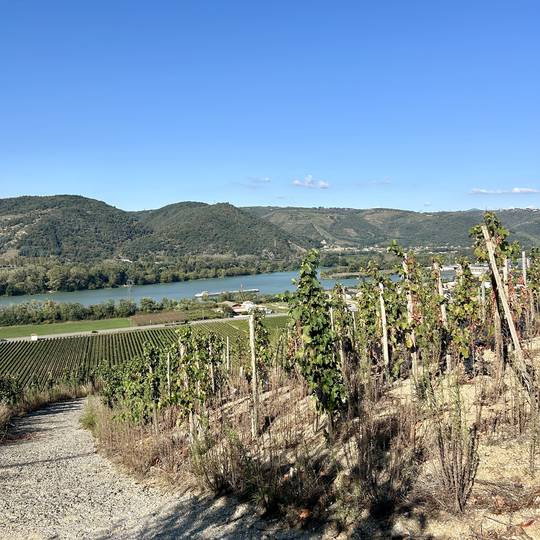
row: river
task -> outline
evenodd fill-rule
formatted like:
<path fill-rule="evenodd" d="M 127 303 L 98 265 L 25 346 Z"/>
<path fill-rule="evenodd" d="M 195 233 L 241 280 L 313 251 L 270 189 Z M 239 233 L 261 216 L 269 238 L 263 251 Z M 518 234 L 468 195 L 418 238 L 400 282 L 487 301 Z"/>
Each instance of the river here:
<path fill-rule="evenodd" d="M 52 300 L 58 302 L 69 302 L 87 305 L 96 304 L 112 300 L 130 299 L 137 302 L 144 298 L 151 298 L 158 301 L 164 298 L 176 299 L 193 298 L 195 294 L 203 291 L 214 292 L 257 288 L 264 294 L 273 294 L 295 290 L 292 280 L 298 276 L 298 272 L 290 271 L 253 275 L 193 280 L 181 282 L 134 286 L 130 288 L 126 287 L 68 292 L 58 292 L 43 294 L 0 297 L 0 306 L 36 301 Z M 357 284 L 358 279 L 321 279 L 324 288 L 332 288 L 337 281 L 346 286 L 353 286 Z"/>

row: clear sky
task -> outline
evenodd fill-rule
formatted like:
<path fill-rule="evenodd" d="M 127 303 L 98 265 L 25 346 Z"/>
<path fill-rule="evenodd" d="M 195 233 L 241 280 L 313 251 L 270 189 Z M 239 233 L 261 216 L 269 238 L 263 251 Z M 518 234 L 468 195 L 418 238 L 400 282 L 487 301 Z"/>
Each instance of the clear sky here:
<path fill-rule="evenodd" d="M 352 1 L 118 0 L 0 0 L 0 197 L 34 194 L 76 193 L 100 199 L 125 209 L 152 208 L 180 200 L 227 201 L 237 205 L 388 207 L 422 210 L 540 206 L 540 0 L 356 0 Z"/>

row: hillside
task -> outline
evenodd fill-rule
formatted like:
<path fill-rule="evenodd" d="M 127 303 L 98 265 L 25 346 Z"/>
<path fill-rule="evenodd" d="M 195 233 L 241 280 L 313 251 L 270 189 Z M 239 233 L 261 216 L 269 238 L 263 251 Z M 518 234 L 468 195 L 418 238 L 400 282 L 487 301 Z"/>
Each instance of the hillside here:
<path fill-rule="evenodd" d="M 0 200 L 0 256 L 5 260 L 19 255 L 26 257 L 57 257 L 62 260 L 93 261 L 119 257 L 138 259 L 142 257 L 200 255 L 256 256 L 266 260 L 294 258 L 304 247 L 319 246 L 323 240 L 327 245 L 360 248 L 386 244 L 394 239 L 406 246 L 469 246 L 468 229 L 481 220 L 482 211 L 422 213 L 389 209 L 294 208 L 264 207 L 238 208 L 228 203 L 210 204 L 194 202 L 180 202 L 157 209 L 137 212 L 127 212 L 100 201 L 78 196 L 59 195 L 46 197 L 22 197 Z M 500 210 L 499 215 L 514 237 L 526 246 L 537 244 L 540 237 L 540 211 L 528 209 Z"/>
<path fill-rule="evenodd" d="M 138 258 L 144 256 L 217 255 L 255 255 L 270 259 L 288 257 L 298 252 L 288 234 L 278 227 L 230 204 L 178 203 L 156 210 L 137 212 L 126 212 L 100 201 L 78 196 L 60 195 L 47 197 L 22 197 L 0 200 L 0 257 L 9 258 L 16 256 L 33 257 L 45 257 L 54 256 L 64 260 L 87 261 L 118 257 Z"/>
<path fill-rule="evenodd" d="M 227 253 L 241 255 L 255 254 L 269 259 L 291 255 L 295 250 L 291 244 L 292 236 L 276 226 L 245 211 L 226 203 L 211 205 L 193 202 L 184 202 L 169 205 L 159 209 L 135 214 L 143 227 L 153 232 L 147 235 L 143 235 L 124 246 L 124 253 L 132 258 L 142 254 L 162 253 L 179 255 L 192 253 L 205 254 L 220 254 Z"/>
<path fill-rule="evenodd" d="M 456 246 L 465 247 L 470 246 L 469 228 L 481 220 L 483 212 L 478 210 L 424 213 L 390 209 L 367 209 L 311 208 L 251 207 L 246 209 L 254 215 L 278 226 L 291 235 L 296 235 L 300 241 L 321 243 L 324 239 L 329 245 L 357 247 L 366 247 L 378 244 L 384 245 L 394 239 L 406 246 Z M 511 230 L 513 237 L 526 246 L 537 245 L 540 238 L 540 211 L 531 209 L 512 209 L 496 211 L 504 224 Z"/>
<path fill-rule="evenodd" d="M 120 253 L 124 245 L 136 238 L 149 233 L 142 223 L 128 213 L 96 200 L 70 195 L 45 197 L 22 197 L 6 199 L 0 199 L 0 254 L 11 256 L 43 257 L 52 256 L 76 260 L 104 259 Z"/>

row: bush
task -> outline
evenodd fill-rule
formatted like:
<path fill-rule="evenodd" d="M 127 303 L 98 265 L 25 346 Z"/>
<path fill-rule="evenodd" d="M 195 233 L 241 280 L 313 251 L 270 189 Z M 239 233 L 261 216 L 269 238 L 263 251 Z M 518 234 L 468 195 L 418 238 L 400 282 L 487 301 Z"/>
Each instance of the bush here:
<path fill-rule="evenodd" d="M 15 405 L 21 399 L 22 389 L 20 384 L 15 378 L 7 376 L 0 376 L 0 403 L 7 405 Z"/>

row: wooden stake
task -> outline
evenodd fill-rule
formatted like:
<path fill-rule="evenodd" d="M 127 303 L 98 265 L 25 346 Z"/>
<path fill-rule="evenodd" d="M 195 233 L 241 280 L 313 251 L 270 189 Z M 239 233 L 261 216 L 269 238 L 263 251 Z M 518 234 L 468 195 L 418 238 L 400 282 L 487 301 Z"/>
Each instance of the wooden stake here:
<path fill-rule="evenodd" d="M 192 407 L 189 412 L 188 422 L 189 424 L 189 439 L 192 444 L 195 439 L 195 413 Z M 185 345 L 181 343 L 180 338 L 178 341 L 179 346 L 180 362 L 183 366 L 183 360 L 185 356 L 186 350 Z M 189 385 L 187 374 L 184 379 L 184 388 L 188 391 Z"/>
<path fill-rule="evenodd" d="M 230 372 L 231 367 L 230 364 L 230 341 L 229 336 L 226 336 L 226 369 L 229 374 Z"/>
<path fill-rule="evenodd" d="M 440 297 L 444 299 L 444 292 L 442 282 L 441 271 L 440 266 L 438 261 L 433 261 L 433 269 L 436 276 L 437 284 L 437 290 Z M 447 311 L 445 302 L 440 303 L 441 320 L 442 324 L 445 330 L 448 330 L 448 324 Z M 452 368 L 452 361 L 451 356 L 448 352 L 445 354 L 446 366 L 447 371 L 450 371 Z"/>
<path fill-rule="evenodd" d="M 167 352 L 167 379 L 168 397 L 170 401 L 171 395 L 171 388 L 170 369 L 170 352 Z"/>
<path fill-rule="evenodd" d="M 253 404 L 252 411 L 252 438 L 256 438 L 258 436 L 259 426 L 259 406 L 258 385 L 257 366 L 256 351 L 255 328 L 254 314 L 252 313 L 249 318 L 249 332 L 251 355 L 252 381 L 252 400 Z"/>
<path fill-rule="evenodd" d="M 526 288 L 527 284 L 527 260 L 526 253 L 523 249 L 522 254 L 522 272 L 523 284 Z"/>
<path fill-rule="evenodd" d="M 388 342 L 387 325 L 384 297 L 383 295 L 384 289 L 383 283 L 379 283 L 379 289 L 380 311 L 382 330 L 382 341 L 383 355 L 385 367 L 388 372 L 390 365 Z"/>
<path fill-rule="evenodd" d="M 482 230 L 486 244 L 491 268 L 496 287 L 496 294 L 500 300 L 502 305 L 505 318 L 509 328 L 513 343 L 515 356 L 517 364 L 514 368 L 518 373 L 521 382 L 525 387 L 531 396 L 532 389 L 529 374 L 527 370 L 525 360 L 512 315 L 503 283 L 496 264 L 495 253 L 492 240 L 486 225 L 482 225 Z M 507 260 L 504 261 L 507 265 Z"/>
<path fill-rule="evenodd" d="M 499 392 L 502 388 L 505 368 L 505 349 L 502 334 L 502 323 L 498 303 L 495 291 L 493 291 L 494 312 L 493 315 L 495 342 L 496 377 L 496 386 Z"/>
<path fill-rule="evenodd" d="M 482 321 L 485 322 L 486 320 L 486 299 L 485 284 L 483 276 L 482 276 L 481 280 L 482 279 L 480 287 L 480 297 L 482 312 Z"/>
<path fill-rule="evenodd" d="M 437 283 L 438 295 L 444 298 L 444 292 L 442 282 L 441 271 L 439 263 L 436 261 L 434 261 L 433 266 L 434 271 L 436 275 Z M 443 325 L 447 330 L 448 326 L 447 312 L 446 305 L 444 302 L 440 304 L 441 318 Z"/>
<path fill-rule="evenodd" d="M 209 349 L 210 370 L 212 394 L 215 394 L 215 389 L 216 391 L 215 384 L 215 376 L 213 360 L 213 348 L 211 343 L 210 342 Z"/>
<path fill-rule="evenodd" d="M 412 369 L 413 377 L 417 378 L 418 370 L 418 359 L 416 349 L 416 339 L 414 327 L 414 308 L 412 296 L 410 289 L 409 271 L 407 261 L 408 256 L 405 252 L 402 264 L 404 272 L 407 290 L 406 291 L 407 304 L 408 322 L 411 327 L 411 337 L 413 344 L 413 349 L 411 353 L 412 363 Z"/>
<path fill-rule="evenodd" d="M 509 269 L 508 258 L 504 258 L 503 265 L 503 281 L 504 289 L 507 299 L 509 296 L 508 280 L 509 276 Z"/>

